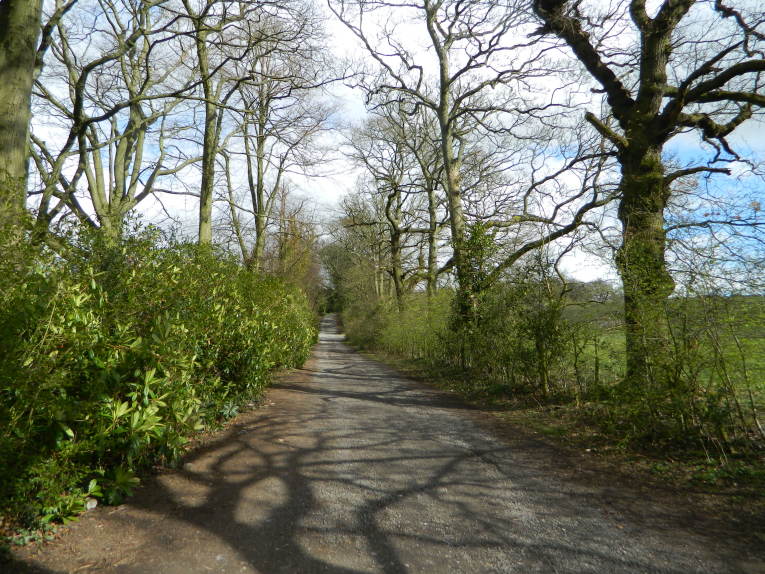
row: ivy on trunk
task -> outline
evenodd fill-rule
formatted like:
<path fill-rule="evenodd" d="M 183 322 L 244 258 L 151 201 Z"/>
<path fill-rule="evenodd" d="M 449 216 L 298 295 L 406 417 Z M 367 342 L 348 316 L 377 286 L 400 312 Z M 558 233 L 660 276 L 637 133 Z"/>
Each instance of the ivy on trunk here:
<path fill-rule="evenodd" d="M 613 147 L 621 166 L 618 214 L 622 227 L 622 239 L 616 262 L 624 287 L 627 364 L 626 383 L 638 393 L 647 385 L 667 383 L 670 342 L 664 307 L 675 286 L 667 267 L 665 218 L 672 182 L 681 177 L 701 173 L 728 173 L 726 168 L 703 164 L 668 173 L 662 153 L 666 143 L 680 131 L 694 130 L 718 151 L 712 163 L 726 153 L 733 158 L 738 158 L 726 138 L 737 127 L 751 116 L 755 107 L 765 106 L 765 96 L 759 90 L 759 76 L 765 69 L 761 48 L 763 33 L 747 23 L 745 15 L 727 6 L 720 0 L 714 2 L 714 17 L 734 23 L 738 33 L 725 36 L 726 45 L 704 48 L 685 37 L 681 23 L 688 19 L 696 0 L 664 0 L 653 16 L 648 14 L 644 0 L 631 0 L 627 14 L 604 16 L 601 30 L 616 25 L 615 18 L 629 19 L 639 41 L 632 48 L 638 66 L 635 81 L 628 85 L 597 37 L 596 25 L 582 10 L 580 4 L 561 0 L 534 0 L 534 11 L 543 23 L 537 34 L 558 36 L 564 42 L 588 72 L 600 84 L 614 122 L 587 112 L 586 118 Z M 682 46 L 681 39 L 695 51 L 681 54 L 688 59 L 680 65 L 671 60 L 673 47 Z"/>

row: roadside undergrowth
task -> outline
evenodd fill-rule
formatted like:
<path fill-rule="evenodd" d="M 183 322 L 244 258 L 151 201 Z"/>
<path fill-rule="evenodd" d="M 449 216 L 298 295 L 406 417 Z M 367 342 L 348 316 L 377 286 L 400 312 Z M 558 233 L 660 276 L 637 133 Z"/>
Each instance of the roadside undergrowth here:
<path fill-rule="evenodd" d="M 501 285 L 483 294 L 478 301 L 476 327 L 454 331 L 452 292 L 445 288 L 429 299 L 424 293 L 409 294 L 402 308 L 385 299 L 349 301 L 341 316 L 350 343 L 413 377 L 452 392 L 494 416 L 562 446 L 651 477 L 673 487 L 723 495 L 728 499 L 765 505 L 765 445 L 757 429 L 762 425 L 757 415 L 765 405 L 765 390 L 760 383 L 765 369 L 759 358 L 765 346 L 765 299 L 760 297 L 688 297 L 674 299 L 665 311 L 674 326 L 674 362 L 671 376 L 637 394 L 624 384 L 624 330 L 619 295 L 605 284 L 560 285 L 551 278 L 532 278 L 526 282 Z"/>
<path fill-rule="evenodd" d="M 56 524 L 65 524 L 96 504 L 119 504 L 140 483 L 140 475 L 156 465 L 173 465 L 185 451 L 192 436 L 216 428 L 261 394 L 274 368 L 302 365 L 316 336 L 315 318 L 303 293 L 279 280 L 251 273 L 230 257 L 191 245 L 164 240 L 150 228 L 115 242 L 97 236 L 78 238 L 77 248 L 66 259 L 17 243 L 2 243 L 0 262 L 0 534 L 21 543 L 49 535 Z"/>

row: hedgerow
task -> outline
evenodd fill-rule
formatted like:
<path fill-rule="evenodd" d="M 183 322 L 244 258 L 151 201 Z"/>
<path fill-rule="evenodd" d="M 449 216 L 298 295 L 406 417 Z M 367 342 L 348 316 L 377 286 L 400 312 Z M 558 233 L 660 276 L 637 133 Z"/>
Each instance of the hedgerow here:
<path fill-rule="evenodd" d="M 151 465 L 176 461 L 193 434 L 217 425 L 263 391 L 271 369 L 302 364 L 315 338 L 315 319 L 302 293 L 273 277 L 256 276 L 228 257 L 186 244 L 161 245 L 153 233 L 145 232 L 111 245 L 96 237 L 83 240 L 66 259 L 33 251 L 22 241 L 4 240 L 0 246 L 0 470 L 0 512 L 13 526 L 29 528 L 70 519 L 95 500 L 118 503 L 137 482 L 136 472 Z"/>

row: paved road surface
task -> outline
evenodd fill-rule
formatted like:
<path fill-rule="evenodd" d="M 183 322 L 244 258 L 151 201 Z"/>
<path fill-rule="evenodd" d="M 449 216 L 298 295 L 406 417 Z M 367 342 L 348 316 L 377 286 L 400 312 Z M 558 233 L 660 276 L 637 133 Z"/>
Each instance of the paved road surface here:
<path fill-rule="evenodd" d="M 30 549 L 22 554 L 34 572 L 197 573 L 481 573 L 582 573 L 653 572 L 686 574 L 694 572 L 765 572 L 763 548 L 745 533 L 733 534 L 713 519 L 696 518 L 684 508 L 655 501 L 650 490 L 623 489 L 617 479 L 606 480 L 530 437 L 499 436 L 479 420 L 481 415 L 440 393 L 403 377 L 346 347 L 332 317 L 325 317 L 316 351 L 306 367 L 283 378 L 268 394 L 267 406 L 242 416 L 222 434 L 191 454 L 181 469 L 151 478 L 129 504 L 116 508 L 97 508 L 68 530 L 60 540 L 36 553 Z"/>

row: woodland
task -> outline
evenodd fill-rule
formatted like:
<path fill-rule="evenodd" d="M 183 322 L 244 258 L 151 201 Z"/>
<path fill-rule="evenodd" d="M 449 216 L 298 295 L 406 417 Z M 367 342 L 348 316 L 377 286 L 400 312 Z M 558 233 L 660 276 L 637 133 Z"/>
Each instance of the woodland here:
<path fill-rule="evenodd" d="M 765 106 L 765 7 L 752 0 L 1 0 L 0 16 L 0 534 L 31 538 L 97 504 L 119 504 L 156 465 L 174 465 L 197 433 L 214 430 L 259 399 L 274 368 L 300 366 L 309 355 L 321 313 L 337 312 L 351 344 L 403 363 L 467 396 L 510 410 L 530 407 L 587 425 L 620 449 L 684 461 L 701 480 L 765 484 L 765 249 L 763 113 Z M 327 172 L 351 174 L 349 188 L 330 210 L 311 207 Z M 351 98 L 363 103 L 361 114 L 349 111 Z"/>

